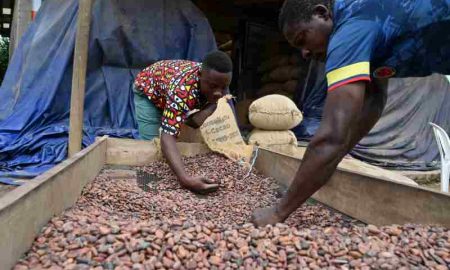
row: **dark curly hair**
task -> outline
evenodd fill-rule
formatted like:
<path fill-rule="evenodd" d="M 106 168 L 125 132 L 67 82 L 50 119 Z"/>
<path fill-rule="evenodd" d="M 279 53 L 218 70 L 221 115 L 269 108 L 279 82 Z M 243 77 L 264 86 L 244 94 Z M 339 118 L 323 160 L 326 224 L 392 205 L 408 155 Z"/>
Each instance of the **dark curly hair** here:
<path fill-rule="evenodd" d="M 321 4 L 331 9 L 334 1 L 332 0 L 285 0 L 281 8 L 279 15 L 279 26 L 281 30 L 288 24 L 302 21 L 306 22 L 310 21 L 314 12 L 314 7 Z"/>
<path fill-rule="evenodd" d="M 210 69 L 217 71 L 221 73 L 227 73 L 232 72 L 233 67 L 231 58 L 224 52 L 220 51 L 215 51 L 208 54 L 207 54 L 202 63 L 202 69 L 205 70 L 212 70 Z"/>

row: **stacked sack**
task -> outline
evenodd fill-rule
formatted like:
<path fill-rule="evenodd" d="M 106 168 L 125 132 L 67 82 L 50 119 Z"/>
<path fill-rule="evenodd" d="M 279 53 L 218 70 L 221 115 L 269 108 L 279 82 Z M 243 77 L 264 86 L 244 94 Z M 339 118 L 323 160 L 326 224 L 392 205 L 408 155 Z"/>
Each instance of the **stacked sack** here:
<path fill-rule="evenodd" d="M 216 42 L 218 49 L 224 52 L 230 56 L 231 57 L 232 56 L 233 42 L 232 35 L 228 33 L 220 32 L 216 32 L 214 33 L 216 41 Z"/>
<path fill-rule="evenodd" d="M 276 56 L 262 63 L 258 70 L 259 74 L 263 74 L 261 80 L 262 85 L 257 94 L 260 97 L 272 94 L 280 94 L 292 98 L 298 85 L 298 80 L 304 70 L 300 67 L 300 61 L 299 56 L 292 54 L 294 55 L 284 55 Z"/>
<path fill-rule="evenodd" d="M 299 124 L 302 120 L 302 115 L 301 113 L 293 101 L 282 95 L 274 94 L 272 95 L 268 95 L 254 101 L 249 108 L 249 121 L 255 128 L 250 134 L 248 141 L 247 143 L 275 150 L 294 148 L 297 148 L 297 140 L 295 134 L 290 130 Z"/>

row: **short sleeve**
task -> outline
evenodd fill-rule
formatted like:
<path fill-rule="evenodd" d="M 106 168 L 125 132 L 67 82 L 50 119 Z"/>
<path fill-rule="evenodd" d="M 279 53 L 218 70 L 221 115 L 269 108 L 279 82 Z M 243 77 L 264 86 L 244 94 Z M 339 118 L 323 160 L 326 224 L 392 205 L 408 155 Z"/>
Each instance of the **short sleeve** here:
<path fill-rule="evenodd" d="M 375 50 L 380 44 L 382 35 L 381 30 L 377 23 L 370 21 L 358 20 L 341 24 L 331 36 L 327 54 L 326 67 L 326 73 L 328 88 L 329 92 L 341 86 L 352 82 L 364 80 L 370 82 L 370 64 Z"/>
<path fill-rule="evenodd" d="M 178 137 L 180 130 L 181 126 L 185 121 L 187 117 L 187 113 L 189 109 L 183 99 L 179 94 L 179 90 L 175 89 L 174 91 L 168 91 L 166 98 L 166 104 L 162 116 L 162 122 L 161 124 L 162 132 Z"/>

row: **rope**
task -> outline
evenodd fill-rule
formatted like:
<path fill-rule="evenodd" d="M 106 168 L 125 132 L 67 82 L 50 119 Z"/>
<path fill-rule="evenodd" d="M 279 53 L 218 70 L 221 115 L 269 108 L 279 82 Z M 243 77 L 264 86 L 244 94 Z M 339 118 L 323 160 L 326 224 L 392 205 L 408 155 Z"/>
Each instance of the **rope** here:
<path fill-rule="evenodd" d="M 248 172 L 244 177 L 243 179 L 247 178 L 250 175 L 255 163 L 258 156 L 259 150 L 260 149 L 256 146 L 255 145 L 255 149 L 252 155 L 253 157 L 251 162 L 249 171 Z"/>

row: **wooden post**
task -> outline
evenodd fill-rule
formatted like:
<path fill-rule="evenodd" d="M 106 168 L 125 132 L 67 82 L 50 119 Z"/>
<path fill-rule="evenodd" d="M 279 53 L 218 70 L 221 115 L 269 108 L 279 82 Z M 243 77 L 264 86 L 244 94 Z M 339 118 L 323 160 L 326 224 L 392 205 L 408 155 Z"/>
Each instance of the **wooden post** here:
<path fill-rule="evenodd" d="M 85 96 L 86 74 L 88 53 L 89 39 L 92 4 L 94 0 L 79 0 L 79 4 L 77 28 L 74 56 L 71 99 L 70 116 L 69 142 L 68 149 L 69 157 L 71 157 L 80 151 L 82 146 L 83 126 L 84 100 Z"/>
<path fill-rule="evenodd" d="M 31 1 L 23 0 L 15 0 L 14 6 L 13 19 L 11 25 L 10 43 L 9 50 L 9 58 L 11 59 L 13 55 L 15 49 L 16 49 L 21 38 L 27 29 L 31 21 Z"/>

